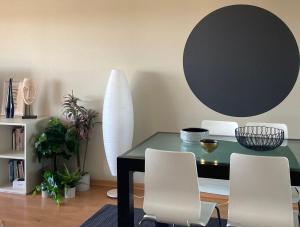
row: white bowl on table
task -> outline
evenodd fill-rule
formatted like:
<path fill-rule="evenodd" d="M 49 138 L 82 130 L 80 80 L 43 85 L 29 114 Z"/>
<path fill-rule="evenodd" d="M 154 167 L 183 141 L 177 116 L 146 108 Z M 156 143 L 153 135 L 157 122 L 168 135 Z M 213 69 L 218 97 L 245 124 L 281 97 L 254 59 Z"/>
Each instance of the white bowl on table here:
<path fill-rule="evenodd" d="M 209 132 L 208 129 L 200 128 L 185 128 L 180 131 L 180 137 L 183 142 L 188 143 L 199 143 L 200 141 L 201 140 L 207 138 L 209 136 Z"/>

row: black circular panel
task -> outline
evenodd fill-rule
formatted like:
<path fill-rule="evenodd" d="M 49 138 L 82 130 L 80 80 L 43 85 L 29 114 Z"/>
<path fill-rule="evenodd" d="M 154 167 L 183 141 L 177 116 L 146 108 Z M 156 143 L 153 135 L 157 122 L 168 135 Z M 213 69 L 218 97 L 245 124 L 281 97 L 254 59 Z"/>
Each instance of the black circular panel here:
<path fill-rule="evenodd" d="M 193 92 L 198 98 L 202 102 L 210 108 L 218 112 L 226 115 L 242 117 L 258 115 L 270 110 L 282 102 L 288 95 L 292 89 L 298 77 L 299 65 L 299 52 L 296 40 L 286 24 L 276 16 L 268 11 L 255 6 L 245 5 L 234 5 L 219 9 L 211 13 L 198 23 L 191 33 L 187 41 L 184 52 L 183 60 L 184 72 L 188 83 Z"/>

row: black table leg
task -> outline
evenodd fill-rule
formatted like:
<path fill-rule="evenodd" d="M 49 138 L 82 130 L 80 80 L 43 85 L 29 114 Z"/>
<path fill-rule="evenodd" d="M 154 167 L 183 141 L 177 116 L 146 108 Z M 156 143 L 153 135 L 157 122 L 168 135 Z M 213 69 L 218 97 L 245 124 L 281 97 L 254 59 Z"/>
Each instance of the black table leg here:
<path fill-rule="evenodd" d="M 133 172 L 129 170 L 129 166 L 127 162 L 126 163 L 126 159 L 118 158 L 117 161 L 117 171 L 118 199 L 118 226 L 121 227 L 134 227 L 134 209 L 133 188 Z"/>

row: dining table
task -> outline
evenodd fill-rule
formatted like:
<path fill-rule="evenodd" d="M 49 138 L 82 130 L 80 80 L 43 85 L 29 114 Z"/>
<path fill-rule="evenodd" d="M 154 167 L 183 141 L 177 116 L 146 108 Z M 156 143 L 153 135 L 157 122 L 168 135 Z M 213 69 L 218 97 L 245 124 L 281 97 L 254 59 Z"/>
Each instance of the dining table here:
<path fill-rule="evenodd" d="M 288 139 L 283 141 L 282 145 L 273 150 L 267 151 L 257 151 L 246 148 L 238 143 L 235 137 L 219 136 L 208 136 L 209 139 L 213 139 L 218 141 L 218 147 L 212 152 L 208 152 L 201 147 L 200 143 L 186 143 L 181 140 L 179 133 L 165 132 L 157 132 L 137 145 L 133 148 L 117 157 L 117 177 L 118 199 L 118 227 L 134 227 L 134 187 L 133 176 L 134 172 L 145 172 L 145 150 L 148 148 L 171 151 L 191 152 L 195 154 L 197 167 L 198 177 L 229 180 L 230 164 L 230 157 L 232 153 L 237 153 L 250 155 L 269 156 L 279 156 L 286 157 L 289 161 L 291 184 L 295 186 L 300 185 L 300 139 Z M 164 226 L 164 224 L 159 224 L 159 226 Z"/>

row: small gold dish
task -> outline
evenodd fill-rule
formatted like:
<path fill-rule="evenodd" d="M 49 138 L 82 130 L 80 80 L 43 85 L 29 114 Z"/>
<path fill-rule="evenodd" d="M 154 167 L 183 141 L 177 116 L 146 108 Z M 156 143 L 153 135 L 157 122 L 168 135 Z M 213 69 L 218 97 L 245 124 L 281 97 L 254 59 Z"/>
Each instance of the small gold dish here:
<path fill-rule="evenodd" d="M 204 150 L 205 150 L 209 153 L 212 153 L 218 146 L 218 142 L 217 140 L 207 139 L 202 139 L 204 140 L 200 140 L 200 144 Z"/>

